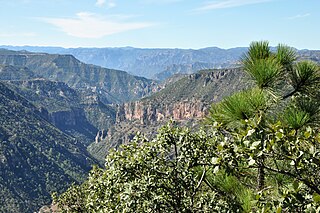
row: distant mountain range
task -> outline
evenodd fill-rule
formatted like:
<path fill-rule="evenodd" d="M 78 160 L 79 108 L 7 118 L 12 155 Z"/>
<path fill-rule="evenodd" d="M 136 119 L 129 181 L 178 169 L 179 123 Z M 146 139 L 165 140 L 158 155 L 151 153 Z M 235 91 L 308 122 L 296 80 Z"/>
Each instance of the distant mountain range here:
<path fill-rule="evenodd" d="M 2 49 L 0 49 L 0 64 L 2 64 L 2 75 L 7 75 L 4 79 L 11 79 L 13 80 L 22 77 L 26 78 L 35 77 L 43 78 L 48 80 L 65 82 L 66 84 L 75 89 L 80 89 L 84 91 L 98 93 L 100 94 L 101 101 L 107 104 L 112 103 L 120 103 L 143 97 L 157 90 L 156 84 L 151 80 L 141 77 L 131 75 L 123 71 L 104 68 L 98 66 L 85 64 L 71 55 L 50 54 L 44 53 L 34 53 L 23 51 L 13 51 Z M 12 72 L 6 71 L 10 68 L 7 66 L 15 66 L 16 71 Z M 24 72 L 23 69 L 27 69 L 28 73 Z"/>
<path fill-rule="evenodd" d="M 205 48 L 196 50 L 192 49 L 146 49 L 129 47 L 117 48 L 71 48 L 67 49 L 58 47 L 44 47 L 24 46 L 20 47 L 8 46 L 0 46 L 0 47 L 15 50 L 25 50 L 35 52 L 42 52 L 54 54 L 70 54 L 83 62 L 113 69 L 123 70 L 135 75 L 159 80 L 163 80 L 173 74 L 180 73 L 193 73 L 201 69 L 226 68 L 237 66 L 239 58 L 248 48 L 242 48 L 222 49 L 215 47 Z"/>
<path fill-rule="evenodd" d="M 35 52 L 42 52 L 54 54 L 70 54 L 82 61 L 89 64 L 93 64 L 111 69 L 123 70 L 135 75 L 162 81 L 174 74 L 190 74 L 203 69 L 212 69 L 231 68 L 239 66 L 239 60 L 247 50 L 247 47 L 239 47 L 228 49 L 223 49 L 216 47 L 211 47 L 199 49 L 160 49 L 152 48 L 148 49 L 128 47 L 116 48 L 72 48 L 50 47 L 24 46 L 0 46 L 0 47 L 15 50 L 25 50 Z M 299 55 L 308 55 L 311 57 L 317 55 L 316 58 L 320 55 L 320 51 L 316 50 L 298 50 Z"/>

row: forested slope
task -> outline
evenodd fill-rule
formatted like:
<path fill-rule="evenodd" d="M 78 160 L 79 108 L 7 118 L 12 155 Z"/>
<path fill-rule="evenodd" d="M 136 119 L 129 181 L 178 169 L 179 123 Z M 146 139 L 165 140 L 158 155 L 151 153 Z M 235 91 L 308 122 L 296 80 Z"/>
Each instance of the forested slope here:
<path fill-rule="evenodd" d="M 73 182 L 80 182 L 84 180 L 88 171 L 95 162 L 86 151 L 86 148 L 78 141 L 64 133 L 45 120 L 40 110 L 28 101 L 7 87 L 6 84 L 0 82 L 0 117 L 1 121 L 0 134 L 1 141 L 0 146 L 0 182 L 1 186 L 0 195 L 0 211 L 9 212 L 31 212 L 37 210 L 40 206 L 50 202 L 52 192 L 56 191 L 60 192 L 66 189 Z"/>

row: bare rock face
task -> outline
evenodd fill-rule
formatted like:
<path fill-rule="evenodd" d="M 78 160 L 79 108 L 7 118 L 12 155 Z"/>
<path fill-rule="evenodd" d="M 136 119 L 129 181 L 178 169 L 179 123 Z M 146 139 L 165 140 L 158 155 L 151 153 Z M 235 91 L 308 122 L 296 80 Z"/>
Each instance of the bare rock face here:
<path fill-rule="evenodd" d="M 204 117 L 208 111 L 209 104 L 196 99 L 180 101 L 173 103 L 154 103 L 139 101 L 117 105 L 116 124 L 107 131 L 101 130 L 97 133 L 95 140 L 96 141 L 89 146 L 89 152 L 97 159 L 103 162 L 110 149 L 115 148 L 117 149 L 121 144 L 125 144 L 130 142 L 138 132 L 140 132 L 148 137 L 153 137 L 158 132 L 158 128 L 170 120 L 173 119 L 176 123 L 183 124 L 191 123 L 196 124 L 198 120 Z"/>
<path fill-rule="evenodd" d="M 176 103 L 174 104 L 172 113 L 174 121 L 175 120 L 184 120 L 194 118 L 200 118 L 204 117 L 207 111 L 208 107 L 208 105 L 198 100 L 190 100 L 192 101 L 187 101 Z"/>
<path fill-rule="evenodd" d="M 162 103 L 153 104 L 141 102 L 141 101 L 126 103 L 122 105 L 118 105 L 118 111 L 116 119 L 117 123 L 124 121 L 130 121 L 139 120 L 141 124 L 149 124 L 163 121 L 167 120 L 172 119 L 179 121 L 184 120 L 204 117 L 208 109 L 208 104 L 196 99 L 189 100 L 185 100 L 170 104 L 168 103 Z"/>
<path fill-rule="evenodd" d="M 49 115 L 50 116 L 49 118 L 52 123 L 56 126 L 61 127 L 62 129 L 67 127 L 70 126 L 76 126 L 81 119 L 83 120 L 85 119 L 85 115 L 83 110 L 75 108 L 70 110 L 64 111 L 51 112 Z"/>
<path fill-rule="evenodd" d="M 99 130 L 97 133 L 96 137 L 95 138 L 95 142 L 98 143 L 104 140 L 108 135 L 108 131 L 104 130 Z"/>
<path fill-rule="evenodd" d="M 117 106 L 117 112 L 116 121 L 117 123 L 125 121 L 138 121 L 144 125 L 153 124 L 171 119 L 178 121 L 184 121 L 190 119 L 196 119 L 203 118 L 206 114 L 211 103 L 219 101 L 223 96 L 227 96 L 243 87 L 241 80 L 243 76 L 241 69 L 234 69 L 214 70 L 204 71 L 190 75 L 168 86 L 158 93 L 148 98 L 133 102 L 122 104 Z"/>

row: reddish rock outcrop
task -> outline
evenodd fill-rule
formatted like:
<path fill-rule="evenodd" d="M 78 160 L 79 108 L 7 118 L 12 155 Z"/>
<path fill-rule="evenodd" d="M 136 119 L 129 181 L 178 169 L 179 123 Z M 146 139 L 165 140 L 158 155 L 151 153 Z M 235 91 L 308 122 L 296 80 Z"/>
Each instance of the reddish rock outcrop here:
<path fill-rule="evenodd" d="M 128 121 L 139 120 L 141 124 L 148 124 L 170 119 L 178 120 L 186 120 L 192 118 L 200 118 L 204 117 L 208 109 L 209 104 L 203 102 L 199 100 L 192 99 L 190 100 L 185 100 L 170 104 L 163 103 L 163 104 L 159 103 L 155 104 L 146 103 L 138 101 L 134 102 L 126 103 L 122 105 L 118 105 L 118 111 L 116 119 L 117 123 L 128 120 Z"/>

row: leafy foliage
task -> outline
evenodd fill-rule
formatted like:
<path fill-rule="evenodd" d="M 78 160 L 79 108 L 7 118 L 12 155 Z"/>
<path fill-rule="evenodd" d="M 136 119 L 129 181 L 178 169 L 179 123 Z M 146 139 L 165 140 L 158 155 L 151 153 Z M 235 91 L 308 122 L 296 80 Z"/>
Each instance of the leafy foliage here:
<path fill-rule="evenodd" d="M 296 62 L 297 56 L 296 51 L 292 48 L 288 46 L 283 44 L 279 44 L 277 47 L 276 56 L 277 59 L 282 66 L 287 70 L 291 70 L 294 63 L 295 60 Z"/>
<path fill-rule="evenodd" d="M 269 46 L 269 42 L 267 41 L 259 41 L 257 42 L 253 42 L 251 43 L 247 52 L 244 56 L 243 59 L 243 61 L 247 61 L 249 64 L 250 62 L 252 63 L 257 60 L 265 59 L 269 58 L 272 54 L 272 53 Z"/>
<path fill-rule="evenodd" d="M 320 112 L 319 103 L 316 99 L 306 97 L 302 97 L 302 98 L 292 100 L 292 103 L 286 108 L 281 117 L 286 125 L 297 130 L 303 127 L 308 125 L 315 126 L 319 126 L 320 122 Z"/>
<path fill-rule="evenodd" d="M 286 128 L 279 122 L 269 127 L 265 135 L 267 139 L 263 143 L 256 138 L 260 134 L 258 118 L 248 119 L 243 130 L 226 136 L 224 129 L 218 125 L 214 126 L 207 132 L 202 130 L 192 133 L 186 129 L 174 128 L 169 125 L 162 128 L 156 138 L 151 141 L 140 135 L 131 143 L 111 152 L 106 158 L 106 169 L 95 168 L 90 172 L 89 179 L 80 186 L 74 186 L 55 200 L 60 207 L 62 212 L 110 212 L 114 211 L 137 212 L 268 212 L 275 212 L 281 209 L 285 212 L 289 212 L 293 210 L 302 211 L 320 208 L 318 199 L 320 167 L 320 136 L 315 129 L 308 128 L 300 132 L 290 128 Z M 265 164 L 267 181 L 265 187 L 261 190 L 256 190 L 257 184 L 254 180 L 260 166 L 262 152 L 266 155 Z"/>
<path fill-rule="evenodd" d="M 252 79 L 254 79 L 256 83 L 259 88 L 269 88 L 273 86 L 274 86 L 275 80 L 276 79 L 281 75 L 283 71 L 283 67 L 281 65 L 277 60 L 273 58 L 268 58 L 270 59 L 261 59 L 255 60 L 245 64 L 245 68 L 246 72 L 248 72 Z"/>
<path fill-rule="evenodd" d="M 307 209 L 314 204 L 317 209 L 317 204 L 309 199 L 312 193 L 319 193 L 317 183 L 307 176 L 303 177 L 304 172 L 308 173 L 308 167 L 317 172 L 319 164 L 315 167 L 311 162 L 319 162 L 318 158 L 305 162 L 307 166 L 300 171 L 301 165 L 297 165 L 296 160 L 306 153 L 311 153 L 304 148 L 309 147 L 318 151 L 319 147 L 314 147 L 317 135 L 312 136 L 313 140 L 301 137 L 313 135 L 309 125 L 317 128 L 319 124 L 319 97 L 315 94 L 319 88 L 319 66 L 313 62 L 302 61 L 295 64 L 296 55 L 293 49 L 285 45 L 279 45 L 275 53 L 271 52 L 267 42 L 252 42 L 247 54 L 243 58 L 244 71 L 248 73 L 262 93 L 268 94 L 267 103 L 262 110 L 257 109 L 250 112 L 250 98 L 242 94 L 250 91 L 237 93 L 230 97 L 226 98 L 220 103 L 212 106 L 211 113 L 208 120 L 212 123 L 218 122 L 220 126 L 229 127 L 228 129 L 224 129 L 230 137 L 231 144 L 221 149 L 221 156 L 226 156 L 226 171 L 236 172 L 241 179 L 239 173 L 245 169 L 256 168 L 257 187 L 263 202 L 258 202 L 258 207 L 270 211 L 280 211 L 284 207 L 290 210 L 296 207 L 299 212 Z M 295 199 L 286 204 L 276 201 L 282 197 L 267 189 L 275 186 L 267 182 L 270 177 L 280 174 L 284 175 L 287 182 L 279 184 L 277 181 L 278 193 L 285 195 L 284 202 L 288 202 L 288 196 L 293 196 Z M 285 191 L 289 184 L 294 184 L 294 190 Z M 302 186 L 303 196 L 298 189 L 297 184 Z M 257 99 L 259 94 L 253 94 Z M 303 159 L 308 159 L 308 156 L 303 156 Z M 276 121 L 282 120 L 283 124 Z M 280 209 L 275 209 L 278 204 Z M 289 105 L 283 108 L 285 104 Z"/>
<path fill-rule="evenodd" d="M 263 91 L 259 89 L 250 89 L 252 90 L 243 91 L 232 95 L 223 99 L 220 103 L 213 105 L 210 111 L 210 115 L 208 118 L 209 123 L 212 121 L 220 122 L 230 128 L 235 128 L 241 126 L 244 120 L 251 118 L 255 115 L 257 111 L 262 111 L 267 109 L 268 105 L 267 95 Z"/>
<path fill-rule="evenodd" d="M 213 153 L 211 149 L 210 141 L 205 132 L 192 133 L 188 130 L 164 126 L 154 140 L 150 141 L 140 135 L 136 137 L 132 143 L 122 146 L 120 150 L 111 152 L 107 157 L 105 170 L 96 168 L 91 171 L 88 181 L 79 188 L 77 186 L 70 189 L 57 200 L 63 210 L 67 212 L 94 212 L 98 211 L 109 212 L 116 210 L 120 212 L 181 212 L 200 211 L 209 212 L 215 208 L 219 209 L 226 205 L 225 202 L 217 203 L 217 199 L 218 195 L 213 191 L 209 190 L 203 181 L 204 176 L 208 169 L 207 167 L 203 166 L 204 170 L 199 172 L 200 165 L 206 165 L 210 159 L 209 154 Z M 69 202 L 71 197 L 78 200 Z"/>
<path fill-rule="evenodd" d="M 294 89 L 300 92 L 307 92 L 313 89 L 318 89 L 313 87 L 320 84 L 320 77 L 319 66 L 313 62 L 307 61 L 302 61 L 298 63 L 297 63 L 294 70 L 293 71 L 291 77 L 291 83 Z"/>
<path fill-rule="evenodd" d="M 221 169 L 228 171 L 237 178 L 237 180 L 244 184 L 256 185 L 252 180 L 262 163 L 260 158 L 263 153 L 266 157 L 264 160 L 267 180 L 264 188 L 255 192 L 254 187 L 252 193 L 256 193 L 257 205 L 253 207 L 252 211 L 257 212 L 259 208 L 262 212 L 266 211 L 275 212 L 280 208 L 287 212 L 294 210 L 298 212 L 307 210 L 308 208 L 319 209 L 319 204 L 316 199 L 320 189 L 318 177 L 320 170 L 320 150 L 319 135 L 316 129 L 308 128 L 299 131 L 289 128 L 283 128 L 283 125 L 279 122 L 269 127 L 267 132 L 265 132 L 265 141 L 257 140 L 257 135 L 261 134 L 259 126 L 259 121 L 255 119 L 249 119 L 246 128 L 242 133 L 233 134 L 229 139 L 222 143 L 218 153 L 219 159 L 216 161 Z"/>

